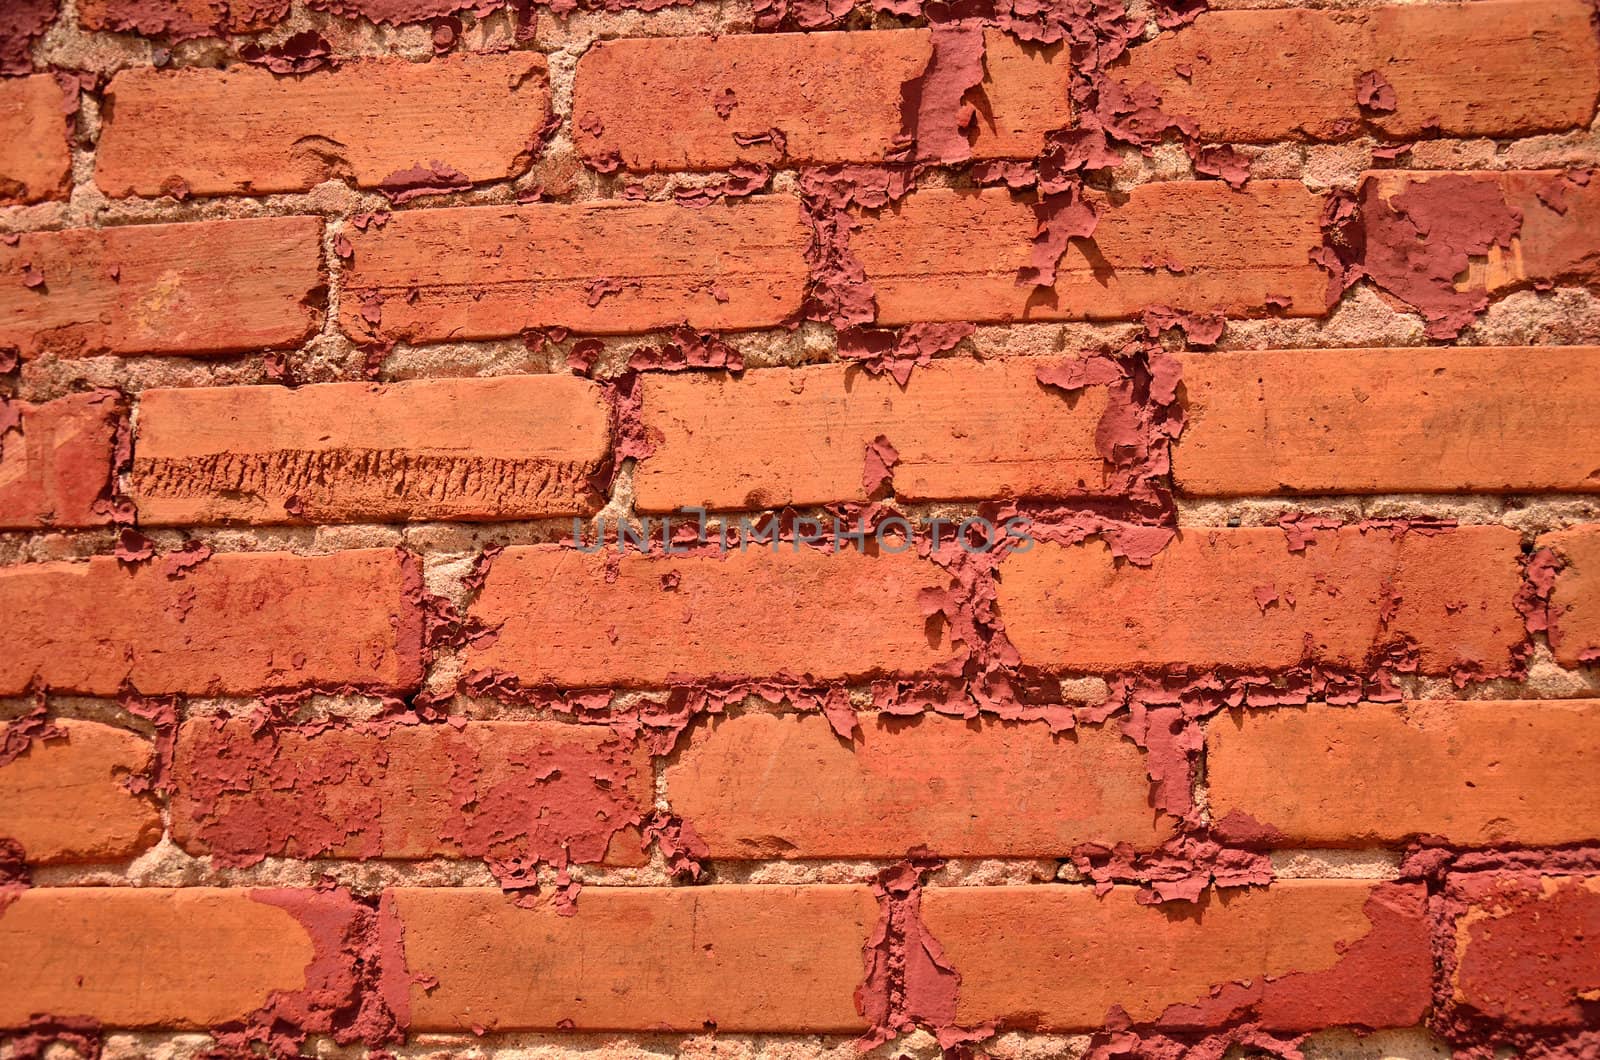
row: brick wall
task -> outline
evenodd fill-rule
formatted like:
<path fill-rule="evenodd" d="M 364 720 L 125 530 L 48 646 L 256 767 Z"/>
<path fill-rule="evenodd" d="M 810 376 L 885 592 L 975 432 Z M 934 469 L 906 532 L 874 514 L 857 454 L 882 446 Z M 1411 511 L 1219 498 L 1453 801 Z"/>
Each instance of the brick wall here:
<path fill-rule="evenodd" d="M 1591 1 L 987 0 L 7 0 L 0 21 L 0 1058 L 707 1056 L 1218 1057 L 1227 1049 L 1293 1057 L 1591 1056 L 1600 1031 L 1600 33 Z"/>

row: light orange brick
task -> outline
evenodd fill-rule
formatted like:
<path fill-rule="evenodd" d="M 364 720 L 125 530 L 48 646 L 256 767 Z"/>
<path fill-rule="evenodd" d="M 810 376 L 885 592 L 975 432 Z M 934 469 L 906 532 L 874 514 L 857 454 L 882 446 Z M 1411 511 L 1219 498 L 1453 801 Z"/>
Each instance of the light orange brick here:
<path fill-rule="evenodd" d="M 62 736 L 35 740 L 14 760 L 0 765 L 0 837 L 19 843 L 29 864 L 110 861 L 132 858 L 158 841 L 164 831 L 160 811 L 150 798 L 130 792 L 129 779 L 150 769 L 154 750 L 150 740 L 133 732 L 100 723 L 70 719 L 51 719 Z"/>
<path fill-rule="evenodd" d="M 1542 536 L 1538 541 L 1539 547 L 1551 549 L 1563 564 L 1556 577 L 1549 599 L 1549 642 L 1557 660 L 1567 666 L 1600 664 L 1600 525 L 1582 525 Z"/>
<path fill-rule="evenodd" d="M 69 104 L 76 101 L 76 83 L 65 89 L 53 74 L 0 78 L 0 143 L 7 145 L 0 157 L 0 206 L 67 198 L 71 173 Z"/>
<path fill-rule="evenodd" d="M 97 526 L 111 521 L 110 505 L 100 503 L 111 494 L 118 422 L 125 413 L 121 399 L 114 393 L 101 391 L 67 396 L 43 404 L 17 403 L 11 407 L 18 419 L 14 430 L 0 432 L 0 527 L 16 528 Z"/>

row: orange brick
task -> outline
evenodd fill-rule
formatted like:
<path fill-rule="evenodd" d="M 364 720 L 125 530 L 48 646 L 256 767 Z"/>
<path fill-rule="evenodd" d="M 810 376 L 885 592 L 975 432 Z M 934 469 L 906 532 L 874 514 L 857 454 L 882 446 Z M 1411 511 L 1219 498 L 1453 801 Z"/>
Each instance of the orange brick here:
<path fill-rule="evenodd" d="M 1206 732 L 1206 768 L 1211 816 L 1224 836 L 1278 846 L 1359 846 L 1395 842 L 1418 836 L 1440 837 L 1454 845 L 1556 845 L 1600 839 L 1600 794 L 1592 780 L 1600 766 L 1600 700 L 1525 702 L 1460 702 L 1438 701 L 1234 712 L 1210 721 Z"/>
<path fill-rule="evenodd" d="M 1514 1027 L 1587 1029 L 1593 1026 L 1593 1000 L 1600 991 L 1600 950 L 1593 942 L 1600 934 L 1600 876 L 1493 874 L 1462 875 L 1451 881 L 1450 896 L 1465 904 L 1455 922 L 1455 965 L 1450 978 L 1454 1007 L 1479 1018 Z"/>
<path fill-rule="evenodd" d="M 348 178 L 361 187 L 404 188 L 417 182 L 417 170 L 448 172 L 452 182 L 473 183 L 506 179 L 524 171 L 550 109 L 545 57 L 535 52 L 448 56 L 423 63 L 397 58 L 353 60 L 336 69 L 283 78 L 257 66 L 159 70 L 144 66 L 119 73 L 107 88 L 107 110 L 96 157 L 96 183 L 108 196 L 157 196 L 183 187 L 195 195 L 254 194 L 303 190 L 330 178 Z"/>
<path fill-rule="evenodd" d="M 1394 532 L 1353 527 L 1312 533 L 1304 551 L 1291 553 L 1285 532 L 1275 528 L 1185 529 L 1145 568 L 1114 560 L 1107 545 L 1095 539 L 1072 547 L 1043 544 L 1003 561 L 998 604 L 1006 633 L 1027 663 L 1054 669 L 1104 672 L 1165 665 L 1223 666 L 1262 671 L 1313 663 L 1364 668 L 1371 655 L 1405 640 L 1414 641 L 1423 673 L 1442 673 L 1457 667 L 1504 669 L 1525 631 L 1512 602 L 1521 585 L 1518 534 L 1504 527 L 1474 526 L 1440 532 Z M 1261 606 L 1258 594 L 1277 598 Z"/>
<path fill-rule="evenodd" d="M 527 329 L 556 326 L 592 333 L 628 333 L 687 323 L 698 328 L 752 328 L 779 324 L 799 312 L 808 273 L 802 254 L 810 239 L 795 198 L 770 196 L 694 209 L 674 203 L 611 201 L 571 205 L 546 204 L 403 211 L 386 224 L 352 236 L 356 251 L 342 292 L 341 327 L 357 341 L 397 339 L 411 341 L 479 339 L 514 336 Z"/>
<path fill-rule="evenodd" d="M 84 29 L 165 37 L 176 40 L 236 33 L 247 33 L 268 29 L 286 15 L 288 10 L 281 0 L 79 0 L 77 6 L 79 23 Z"/>
<path fill-rule="evenodd" d="M 1586 525 L 1545 535 L 1538 541 L 1539 547 L 1553 549 L 1565 565 L 1557 575 L 1550 599 L 1550 618 L 1549 641 L 1557 660 L 1567 666 L 1600 664 L 1600 525 Z"/>
<path fill-rule="evenodd" d="M 589 159 L 617 157 L 631 170 L 720 169 L 741 162 L 804 164 L 886 161 L 903 142 L 902 88 L 927 70 L 933 47 L 928 29 L 867 32 L 742 34 L 601 41 L 590 47 L 578 64 L 574 94 L 574 138 Z M 973 141 L 973 157 L 1033 157 L 1043 148 L 1044 132 L 1070 124 L 1070 60 L 1064 49 L 1045 51 L 996 30 L 984 31 L 984 78 Z M 784 137 L 781 151 L 769 141 L 749 142 L 774 130 Z"/>
<path fill-rule="evenodd" d="M 1595 234 L 1600 228 L 1600 181 L 1580 186 L 1567 181 L 1565 171 L 1545 170 L 1461 173 L 1385 170 L 1362 175 L 1363 224 L 1370 230 L 1376 217 L 1381 222 L 1380 204 L 1393 210 L 1396 197 L 1419 186 L 1443 183 L 1441 195 L 1447 202 L 1471 185 L 1493 187 L 1505 207 L 1520 216 L 1520 225 L 1509 249 L 1492 244 L 1485 255 L 1472 257 L 1454 287 L 1459 291 L 1485 290 L 1491 295 L 1540 283 L 1593 283 L 1600 280 L 1600 245 Z M 1398 279 L 1387 274 L 1387 267 L 1373 267 L 1373 278 L 1381 284 Z M 1468 225 L 1461 232 L 1476 234 Z"/>
<path fill-rule="evenodd" d="M 0 527 L 60 526 L 65 527 L 102 525 L 110 521 L 110 508 L 96 504 L 111 488 L 117 423 L 124 411 L 119 396 L 106 392 L 93 392 L 60 398 L 44 404 L 15 403 L 11 409 L 19 416 L 15 431 L 0 431 Z"/>
<path fill-rule="evenodd" d="M 1169 906 L 1138 905 L 1136 887 L 1115 887 L 1101 898 L 1083 886 L 930 887 L 922 895 L 922 917 L 961 977 L 955 1023 L 970 1027 L 993 1020 L 1011 1026 L 1068 1031 L 1099 1029 L 1119 1007 L 1133 1023 L 1178 1029 L 1217 1026 L 1246 1010 L 1270 1030 L 1315 1030 L 1347 1023 L 1386 1028 L 1418 1024 L 1429 1006 L 1432 969 L 1424 891 L 1420 884 L 1377 884 L 1354 880 L 1284 880 L 1265 888 L 1209 894 L 1176 916 Z M 1220 1002 L 1211 998 L 1213 988 L 1229 985 Z"/>
<path fill-rule="evenodd" d="M 64 356 L 103 354 L 208 354 L 297 345 L 320 327 L 323 283 L 320 262 L 321 220 L 313 217 L 286 217 L 24 233 L 16 246 L 0 246 L 0 348 L 16 348 L 25 359 L 49 352 Z"/>
<path fill-rule="evenodd" d="M 1174 476 L 1181 490 L 1192 495 L 1217 496 L 1312 493 L 1600 491 L 1600 446 L 1586 443 L 1600 437 L 1600 413 L 1587 382 L 1600 373 L 1600 347 L 1479 348 L 1238 352 L 1180 355 L 1186 411 L 1185 426 L 1173 454 Z"/>
<path fill-rule="evenodd" d="M 272 993 L 302 990 L 314 952 L 311 936 L 289 911 L 258 899 L 259 892 L 204 888 L 54 887 L 27 889 L 0 913 L 0 945 L 11 967 L 29 969 L 0 993 L 0 1027 L 18 1028 L 41 1013 L 71 1013 L 115 1028 L 199 1029 L 239 1020 L 267 1004 Z"/>
<path fill-rule="evenodd" d="M 629 748 L 608 727 L 550 722 L 472 722 L 461 726 L 364 724 L 327 728 L 286 728 L 258 734 L 250 719 L 200 719 L 183 724 L 178 738 L 172 804 L 173 837 L 186 851 L 254 860 L 262 856 L 422 859 L 436 856 L 509 859 L 524 856 L 561 864 L 569 852 L 572 861 L 644 864 L 639 833 L 629 822 L 650 812 L 654 801 L 651 761 L 642 747 Z"/>
<path fill-rule="evenodd" d="M 899 857 L 915 849 L 956 857 L 1061 857 L 1085 842 L 1152 848 L 1172 835 L 1172 822 L 1154 811 L 1143 752 L 1113 728 L 1087 728 L 1056 738 L 1041 724 L 988 724 L 979 729 L 960 719 L 863 717 L 855 743 L 841 741 L 821 714 L 749 714 L 712 721 L 666 771 L 672 811 L 687 820 L 716 857 L 747 858 Z"/>
<path fill-rule="evenodd" d="M 499 891 L 467 888 L 399 889 L 388 893 L 404 927 L 405 960 L 412 982 L 410 1005 L 412 1030 L 527 1029 L 703 1031 L 860 1031 L 866 1026 L 854 1007 L 853 992 L 863 976 L 863 947 L 878 918 L 877 902 L 866 887 L 769 885 L 678 888 L 585 888 L 573 916 L 561 916 L 551 903 L 525 909 Z M 417 983 L 425 975 L 438 979 L 436 988 Z"/>
<path fill-rule="evenodd" d="M 499 631 L 493 641 L 468 647 L 467 666 L 511 673 L 525 685 L 574 687 L 657 686 L 688 676 L 769 677 L 785 673 L 831 679 L 920 673 L 952 657 L 952 647 L 942 628 L 932 631 L 918 602 L 919 592 L 948 586 L 948 574 L 910 552 L 870 557 L 849 549 L 831 554 L 786 543 L 774 552 L 761 545 L 719 556 L 617 555 L 548 546 L 513 547 L 498 557 L 471 614 Z"/>
<path fill-rule="evenodd" d="M 1075 240 L 1061 258 L 1053 289 L 1018 283 L 1019 272 L 1030 264 L 1038 221 L 1033 206 L 1003 189 L 921 191 L 869 218 L 850 237 L 850 249 L 862 263 L 876 296 L 880 324 L 931 321 L 1110 320 L 1138 317 L 1151 304 L 1190 310 L 1224 309 L 1229 316 L 1262 315 L 1270 296 L 1297 317 L 1324 313 L 1327 276 L 1307 255 L 1324 240 L 1319 224 L 1321 200 L 1297 181 L 1254 181 L 1238 192 L 1215 180 L 1138 185 L 1120 206 L 1092 193 L 1100 219 L 1090 240 Z"/>
<path fill-rule="evenodd" d="M 1038 383 L 1036 374 L 1047 361 L 1022 358 L 983 363 L 952 359 L 917 368 L 903 389 L 887 375 L 870 377 L 857 366 L 829 365 L 748 372 L 739 377 L 694 373 L 644 376 L 641 415 L 656 450 L 636 468 L 636 500 L 642 510 L 659 511 L 694 505 L 713 509 L 764 508 L 868 499 L 862 473 L 867 446 L 885 436 L 900 455 L 892 471 L 895 495 L 904 499 L 990 498 L 1000 496 L 1068 496 L 1108 490 L 1107 466 L 1096 445 L 1096 430 L 1108 406 L 1108 389 L 1095 385 L 1070 396 Z"/>
<path fill-rule="evenodd" d="M 71 173 L 71 161 L 66 103 L 74 100 L 52 74 L 0 79 L 0 143 L 7 145 L 0 159 L 0 206 L 67 198 Z"/>
<path fill-rule="evenodd" d="M 142 521 L 147 524 L 448 519 L 511 519 L 582 514 L 596 510 L 601 502 L 588 479 L 607 455 L 610 412 L 595 383 L 571 377 L 549 375 L 376 384 L 334 383 L 290 389 L 274 386 L 195 388 L 142 391 L 131 489 Z"/>
<path fill-rule="evenodd" d="M 309 558 L 280 552 L 218 554 L 179 578 L 168 578 L 159 559 L 130 571 L 112 557 L 0 567 L 0 612 L 9 616 L 13 632 L 0 659 L 0 695 L 20 695 L 35 680 L 56 691 L 111 696 L 128 684 L 142 693 L 245 694 L 265 690 L 344 685 L 397 690 L 413 687 L 420 679 L 421 617 L 415 605 L 404 598 L 409 579 L 397 551 L 372 548 Z"/>
<path fill-rule="evenodd" d="M 1359 133 L 1364 121 L 1390 137 L 1402 139 L 1428 135 L 1501 137 L 1588 126 L 1600 88 L 1600 50 L 1590 22 L 1593 10 L 1582 0 L 1490 0 L 1478 3 L 1394 5 L 1351 10 L 1238 10 L 1203 13 L 1189 26 L 1133 47 L 1113 75 L 1128 84 L 1151 83 L 1158 89 L 1165 113 L 1193 119 L 1202 139 L 1262 142 L 1287 138 L 1338 139 Z M 1387 113 L 1365 110 L 1358 104 L 1358 81 L 1375 71 L 1394 89 L 1395 108 Z"/>
<path fill-rule="evenodd" d="M 151 741 L 133 732 L 99 723 L 53 718 L 53 725 L 65 733 L 65 737 L 34 741 L 19 757 L 0 766 L 0 837 L 19 842 L 30 864 L 123 860 L 135 856 L 159 840 L 164 829 L 158 807 L 147 797 L 130 793 L 125 783 L 131 775 L 145 771 L 152 763 Z"/>

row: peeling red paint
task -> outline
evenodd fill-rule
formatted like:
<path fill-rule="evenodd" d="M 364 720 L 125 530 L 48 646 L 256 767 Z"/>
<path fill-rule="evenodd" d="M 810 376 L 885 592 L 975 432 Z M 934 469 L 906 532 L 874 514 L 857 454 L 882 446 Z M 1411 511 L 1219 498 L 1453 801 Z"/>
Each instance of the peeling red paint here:
<path fill-rule="evenodd" d="M 873 1028 L 856 1043 L 865 1051 L 921 1025 L 943 1033 L 954 1024 L 960 977 L 921 918 L 921 876 L 943 864 L 936 861 L 907 861 L 879 872 L 872 885 L 881 907 L 881 919 L 864 947 L 865 977 L 856 992 L 856 1006 Z"/>

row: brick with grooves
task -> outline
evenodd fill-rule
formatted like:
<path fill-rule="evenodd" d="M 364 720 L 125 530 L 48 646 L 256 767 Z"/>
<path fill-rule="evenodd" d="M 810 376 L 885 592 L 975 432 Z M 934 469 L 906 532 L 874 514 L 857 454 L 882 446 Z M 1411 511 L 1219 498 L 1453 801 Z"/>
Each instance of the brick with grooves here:
<path fill-rule="evenodd" d="M 798 313 L 808 274 L 803 254 L 810 238 L 795 197 L 767 196 L 695 210 L 675 203 L 611 201 L 570 205 L 545 204 L 402 211 L 384 226 L 353 233 L 354 259 L 348 267 L 341 305 L 341 327 L 357 341 L 479 339 L 515 336 L 528 329 L 559 326 L 585 332 L 626 333 L 687 323 L 700 328 L 754 328 L 776 325 Z"/>
<path fill-rule="evenodd" d="M 658 686 L 694 678 L 759 678 L 790 674 L 832 679 L 922 673 L 952 659 L 954 652 L 943 626 L 931 626 L 918 599 L 921 592 L 945 588 L 950 580 L 943 570 L 909 552 L 869 556 L 849 549 L 829 554 L 807 546 L 756 547 L 719 556 L 616 555 L 614 539 L 603 554 L 541 546 L 511 548 L 497 558 L 470 615 L 499 631 L 497 637 L 468 647 L 466 666 L 511 674 L 525 686 Z"/>
<path fill-rule="evenodd" d="M 608 727 L 550 722 L 495 722 L 406 726 L 355 723 L 331 728 L 289 728 L 262 733 L 249 719 L 196 719 L 181 726 L 175 759 L 172 827 L 175 840 L 192 854 L 221 853 L 233 860 L 270 856 L 388 858 L 537 856 L 558 864 L 569 853 L 573 861 L 636 865 L 644 863 L 639 836 L 629 822 L 648 813 L 654 800 L 651 762 L 641 746 L 627 747 Z"/>
<path fill-rule="evenodd" d="M 574 94 L 574 138 L 588 159 L 618 159 L 631 170 L 718 169 L 742 162 L 805 164 L 885 161 L 910 149 L 902 109 L 903 87 L 923 74 L 933 55 L 933 37 L 927 29 L 869 32 L 707 36 L 600 41 L 588 49 L 578 64 Z M 972 139 L 973 158 L 1032 157 L 1044 146 L 1044 132 L 1070 124 L 1068 93 L 1070 63 L 1065 51 L 1033 48 L 998 30 L 984 30 L 982 100 Z M 774 130 L 784 138 L 781 149 L 764 136 Z"/>
<path fill-rule="evenodd" d="M 994 1020 L 1006 1025 L 1052 1030 L 1098 1030 L 1119 1008 L 1133 1024 L 1155 1024 L 1164 1029 L 1209 1028 L 1246 1015 L 1270 1030 L 1309 1030 L 1345 1024 L 1400 1028 L 1418 1023 L 1429 1006 L 1432 969 L 1424 889 L 1421 884 L 1376 884 L 1354 880 L 1279 880 L 1269 888 L 1209 894 L 1177 916 L 1169 907 L 1141 905 L 1135 887 L 1116 887 L 1099 897 L 1088 887 L 1032 886 L 929 888 L 922 896 L 922 918 L 961 977 L 954 1022 L 968 1027 Z"/>
<path fill-rule="evenodd" d="M 0 158 L 0 206 L 66 198 L 69 188 L 71 169 L 69 106 L 76 102 L 76 84 L 67 89 L 51 74 L 0 79 L 0 142 L 7 146 Z"/>
<path fill-rule="evenodd" d="M 1230 840 L 1268 846 L 1372 846 L 1428 835 L 1459 846 L 1555 845 L 1600 840 L 1600 794 L 1592 780 L 1600 768 L 1600 701 L 1464 702 L 1440 701 L 1232 712 L 1212 719 L 1206 729 L 1206 770 L 1211 816 L 1219 833 Z"/>
<path fill-rule="evenodd" d="M 1567 666 L 1600 664 L 1600 525 L 1588 524 L 1544 535 L 1537 541 L 1541 548 L 1551 549 L 1564 565 L 1556 577 L 1550 597 L 1550 618 L 1549 641 L 1557 660 Z"/>
<path fill-rule="evenodd" d="M 1182 492 L 1205 496 L 1243 496 L 1280 493 L 1489 492 L 1600 491 L 1600 413 L 1586 382 L 1600 372 L 1600 347 L 1482 348 L 1231 352 L 1180 355 L 1186 417 L 1173 457 L 1174 478 Z"/>
<path fill-rule="evenodd" d="M 753 858 L 896 857 L 918 849 L 945 856 L 1061 857 L 1083 843 L 1153 848 L 1172 834 L 1172 822 L 1153 810 L 1144 754 L 1114 728 L 1084 728 L 1057 738 L 1042 724 L 983 724 L 934 716 L 898 720 L 887 715 L 862 716 L 855 743 L 842 742 L 822 715 L 748 715 L 712 721 L 666 771 L 669 803 L 710 847 L 712 857 Z"/>
<path fill-rule="evenodd" d="M 52 723 L 61 735 L 33 741 L 19 756 L 0 765 L 0 838 L 18 842 L 30 864 L 121 860 L 135 856 L 159 840 L 163 830 L 160 810 L 152 799 L 131 793 L 126 785 L 131 775 L 143 773 L 152 765 L 152 741 L 136 733 L 100 723 L 56 718 Z"/>
<path fill-rule="evenodd" d="M 1520 548 L 1516 531 L 1491 525 L 1432 532 L 1350 527 L 1310 533 L 1305 549 L 1291 552 L 1288 535 L 1276 528 L 1182 530 L 1147 568 L 1114 559 L 1107 545 L 1094 539 L 1072 547 L 1044 544 L 1005 560 L 1000 569 L 999 608 L 1005 632 L 1026 663 L 1053 669 L 1103 672 L 1172 665 L 1219 666 L 1251 671 L 1274 670 L 1310 663 L 1365 669 L 1377 655 L 1406 642 L 1414 643 L 1422 672 L 1507 669 L 1525 630 L 1513 603 L 1521 587 Z"/>
<path fill-rule="evenodd" d="M 1111 74 L 1125 84 L 1154 83 L 1166 113 L 1191 119 L 1205 140 L 1346 139 L 1372 127 L 1387 137 L 1446 136 L 1503 136 L 1586 127 L 1592 118 L 1600 85 L 1600 46 L 1591 24 L 1592 7 L 1582 0 L 1491 0 L 1467 4 L 1427 3 L 1344 10 L 1237 10 L 1202 13 L 1191 25 L 1134 46 Z M 1391 109 L 1362 107 L 1357 86 L 1366 74 L 1377 73 L 1394 91 Z"/>
<path fill-rule="evenodd" d="M 903 389 L 888 375 L 872 377 L 856 366 L 833 365 L 746 372 L 738 377 L 693 373 L 644 377 L 641 414 L 655 451 L 639 464 L 635 477 L 636 500 L 643 510 L 664 511 L 689 504 L 722 509 L 776 507 L 868 499 L 863 477 L 865 453 L 879 435 L 888 439 L 900 457 L 892 470 L 894 494 L 903 499 L 947 499 L 1022 496 L 1061 497 L 1107 490 L 1107 466 L 1096 443 L 1096 431 L 1112 397 L 1104 386 L 1089 386 L 1071 396 L 1038 383 L 1036 372 L 1056 362 L 1022 358 L 983 363 L 954 358 L 916 369 Z"/>
<path fill-rule="evenodd" d="M 394 550 L 370 549 L 307 557 L 278 552 L 218 554 L 180 577 L 169 577 L 161 557 L 130 569 L 108 555 L 81 562 L 49 562 L 0 568 L 0 609 L 14 624 L 6 653 L 0 653 L 0 695 L 21 695 L 35 680 L 54 691 L 109 696 L 129 687 L 147 694 L 179 693 L 233 695 L 280 689 L 346 685 L 389 690 L 409 689 L 421 679 L 421 615 L 406 593 L 414 590 L 413 574 Z"/>
<path fill-rule="evenodd" d="M 99 502 L 111 492 L 118 420 L 124 411 L 120 396 L 108 390 L 63 397 L 43 404 L 13 403 L 9 409 L 17 418 L 13 431 L 0 430 L 0 528 L 100 526 L 110 521 L 110 506 Z M 5 404 L 0 403 L 0 416 L 4 415 Z"/>
<path fill-rule="evenodd" d="M 862 218 L 862 227 L 850 235 L 850 250 L 861 261 L 875 294 L 880 324 L 926 321 L 1116 320 L 1136 317 L 1153 304 L 1192 310 L 1224 309 L 1230 316 L 1263 315 L 1271 303 L 1294 317 L 1323 314 L 1327 275 L 1307 258 L 1323 241 L 1319 220 L 1323 200 L 1297 181 L 1254 181 L 1238 192 L 1217 181 L 1180 181 L 1137 185 L 1119 205 L 1091 192 L 1100 216 L 1091 241 L 1075 240 L 1061 257 L 1053 289 L 1018 283 L 1019 272 L 1030 264 L 1038 221 L 1033 206 L 1000 188 L 975 191 L 929 190 L 912 194 L 894 208 Z"/>
<path fill-rule="evenodd" d="M 243 889 L 181 888 L 63 887 L 29 889 L 0 911 L 0 948 L 11 967 L 29 969 L 0 994 L 0 1027 L 24 1027 L 36 1015 L 66 1013 L 112 1027 L 204 1028 L 240 1019 L 265 1006 L 274 992 L 295 992 L 306 986 L 306 971 L 314 956 L 312 932 L 288 910 L 258 899 L 262 892 Z"/>
<path fill-rule="evenodd" d="M 410 1016 L 414 1030 L 518 1029 L 675 1030 L 854 1032 L 865 1029 L 852 995 L 863 974 L 863 946 L 878 919 L 878 905 L 868 888 L 847 886 L 734 886 L 681 888 L 585 888 L 573 916 L 562 916 L 550 902 L 522 909 L 511 896 L 484 889 L 399 889 L 389 893 L 404 930 L 405 963 L 411 977 Z"/>
<path fill-rule="evenodd" d="M 131 489 L 142 523 L 186 523 L 530 518 L 581 514 L 596 510 L 601 500 L 589 479 L 606 456 L 610 413 L 597 384 L 571 377 L 550 375 L 372 384 L 321 384 L 292 389 L 265 386 L 147 390 L 141 394 Z"/>
<path fill-rule="evenodd" d="M 15 246 L 0 244 L 0 351 L 11 346 L 27 359 L 48 352 L 64 356 L 103 354 L 211 354 L 296 345 L 314 333 L 322 318 L 321 219 L 313 217 L 278 217 L 26 233 Z"/>
<path fill-rule="evenodd" d="M 1600 876 L 1539 875 L 1534 873 L 1487 873 L 1459 876 L 1452 880 L 1450 895 L 1463 905 L 1454 922 L 1454 966 L 1450 975 L 1451 999 L 1459 1013 L 1516 1027 L 1593 1029 L 1593 1002 L 1600 989 L 1600 950 L 1593 942 L 1600 933 Z"/>
<path fill-rule="evenodd" d="M 110 197 L 160 195 L 181 188 L 195 195 L 254 194 L 303 190 L 330 178 L 347 178 L 359 186 L 400 190 L 436 179 L 425 175 L 438 169 L 447 182 L 483 182 L 513 177 L 525 168 L 550 111 L 545 58 L 536 52 L 447 56 L 426 64 L 395 58 L 348 61 L 335 70 L 285 78 L 258 67 L 238 65 L 223 70 L 138 68 L 118 73 L 107 88 L 108 108 L 96 159 L 95 183 Z"/>

